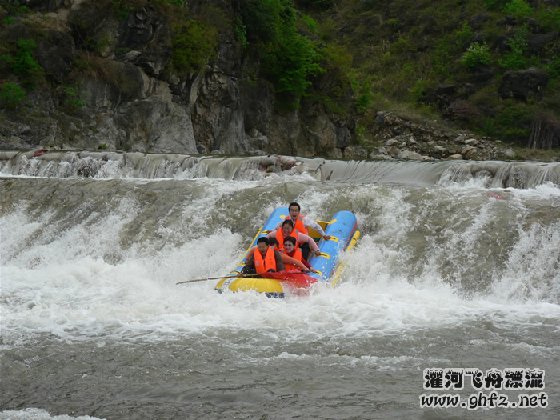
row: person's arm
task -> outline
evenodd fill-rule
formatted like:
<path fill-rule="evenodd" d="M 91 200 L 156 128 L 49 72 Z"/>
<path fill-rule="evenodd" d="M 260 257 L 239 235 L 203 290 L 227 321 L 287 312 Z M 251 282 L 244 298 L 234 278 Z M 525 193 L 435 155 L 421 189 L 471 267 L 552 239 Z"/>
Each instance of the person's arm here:
<path fill-rule="evenodd" d="M 266 237 L 270 239 L 271 238 L 276 238 L 277 230 L 277 229 L 270 231 L 267 235 Z"/>
<path fill-rule="evenodd" d="M 310 236 L 300 233 L 298 233 L 298 237 L 297 239 L 298 243 L 300 243 L 307 242 L 309 245 L 312 252 L 317 256 L 320 252 L 318 246 L 315 242 Z"/>
<path fill-rule="evenodd" d="M 309 270 L 308 269 L 304 263 L 296 259 L 285 254 L 281 253 L 282 262 L 285 263 L 291 264 L 297 266 L 300 270 L 305 271 Z"/>
<path fill-rule="evenodd" d="M 304 226 L 313 228 L 314 229 L 320 234 L 323 239 L 329 240 L 331 235 L 327 235 L 321 226 L 317 222 L 306 216 L 303 218 Z"/>
<path fill-rule="evenodd" d="M 253 259 L 253 253 L 256 248 L 256 246 L 252 246 L 254 247 L 249 248 L 246 253 L 244 258 L 246 262 L 247 261 L 250 255 Z"/>
<path fill-rule="evenodd" d="M 274 253 L 276 265 L 276 271 L 283 271 L 285 268 L 283 261 L 282 262 L 282 257 L 279 251 L 275 250 L 274 249 Z"/>
<path fill-rule="evenodd" d="M 245 266 L 245 267 L 250 268 L 254 268 L 254 255 L 252 252 L 246 257 Z"/>

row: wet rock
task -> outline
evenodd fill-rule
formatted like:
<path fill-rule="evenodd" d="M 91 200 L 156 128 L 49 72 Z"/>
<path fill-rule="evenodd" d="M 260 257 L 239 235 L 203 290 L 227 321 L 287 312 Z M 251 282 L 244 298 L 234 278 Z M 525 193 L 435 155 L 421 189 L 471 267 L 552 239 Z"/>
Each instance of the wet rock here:
<path fill-rule="evenodd" d="M 423 156 L 418 153 L 408 150 L 401 150 L 398 154 L 398 158 L 400 159 L 413 160 L 423 160 Z"/>
<path fill-rule="evenodd" d="M 277 163 L 281 168 L 283 170 L 288 170 L 295 166 L 298 162 L 297 161 L 294 157 L 281 155 L 276 157 L 277 161 Z"/>
<path fill-rule="evenodd" d="M 463 158 L 462 154 L 453 154 L 449 156 L 448 155 L 448 159 L 453 160 L 462 160 Z"/>
<path fill-rule="evenodd" d="M 385 142 L 385 146 L 390 147 L 395 145 L 400 144 L 400 140 L 395 138 L 391 138 L 393 139 L 390 139 Z"/>
<path fill-rule="evenodd" d="M 477 148 L 473 146 L 465 146 L 461 149 L 461 153 L 464 158 L 469 159 L 475 159 L 477 156 Z"/>
<path fill-rule="evenodd" d="M 350 145 L 352 140 L 352 135 L 349 128 L 345 126 L 338 126 L 335 128 L 336 138 L 336 147 L 339 148 L 344 148 Z"/>
<path fill-rule="evenodd" d="M 345 159 L 358 160 L 363 160 L 367 159 L 368 155 L 368 154 L 365 148 L 361 146 L 349 146 L 344 149 L 343 156 Z"/>
<path fill-rule="evenodd" d="M 513 149 L 509 148 L 508 148 L 503 151 L 504 156 L 509 159 L 513 159 L 516 155 L 516 154 Z"/>
<path fill-rule="evenodd" d="M 373 152 L 369 155 L 369 159 L 374 160 L 393 160 L 393 157 L 390 156 L 384 153 L 377 153 Z"/>

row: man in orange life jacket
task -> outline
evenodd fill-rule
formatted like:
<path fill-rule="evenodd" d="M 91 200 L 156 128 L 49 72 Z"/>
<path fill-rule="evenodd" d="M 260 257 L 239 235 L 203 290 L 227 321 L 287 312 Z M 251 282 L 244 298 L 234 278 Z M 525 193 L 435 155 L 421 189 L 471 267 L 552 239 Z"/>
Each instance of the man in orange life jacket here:
<path fill-rule="evenodd" d="M 300 214 L 301 209 L 300 205 L 296 202 L 291 202 L 289 205 L 289 218 L 294 224 L 294 228 L 301 233 L 308 235 L 307 227 L 310 227 L 317 231 L 323 239 L 328 240 L 330 239 L 330 235 L 327 235 L 321 226 L 316 222 Z"/>
<path fill-rule="evenodd" d="M 325 240 L 330 240 L 330 235 L 327 235 L 321 226 L 316 222 L 307 217 L 302 216 L 300 213 L 301 208 L 298 202 L 291 202 L 289 205 L 289 215 L 285 220 L 291 220 L 294 224 L 294 229 L 299 232 L 308 235 L 308 231 L 307 228 L 310 227 L 317 231 L 321 236 Z M 304 259 L 307 260 L 309 256 L 310 249 L 306 242 L 302 244 L 300 244 L 303 254 Z"/>
<path fill-rule="evenodd" d="M 307 244 L 314 255 L 320 255 L 320 251 L 317 245 L 313 239 L 307 235 L 294 230 L 294 224 L 291 220 L 287 219 L 282 222 L 281 229 L 277 229 L 270 232 L 267 236 L 267 238 L 276 238 L 278 242 L 278 249 L 282 251 L 284 248 L 284 242 L 285 238 L 292 237 L 295 239 L 298 246 L 302 244 Z M 305 255 L 304 255 L 303 259 L 307 259 Z"/>
<path fill-rule="evenodd" d="M 296 249 L 296 243 L 295 238 L 289 237 L 284 240 L 284 252 L 280 251 L 282 262 L 284 263 L 286 271 L 294 270 L 298 270 L 304 272 L 313 271 L 309 263 L 302 259 L 301 249 Z M 278 242 L 276 238 L 269 238 L 269 246 L 272 248 L 278 246 Z"/>
<path fill-rule="evenodd" d="M 242 274 L 257 274 L 262 275 L 268 272 L 275 272 L 284 270 L 284 263 L 282 262 L 282 258 L 279 252 L 273 248 L 269 247 L 268 240 L 265 236 L 257 239 L 257 247 L 252 249 L 254 250 L 247 256 L 245 265 L 242 270 Z"/>

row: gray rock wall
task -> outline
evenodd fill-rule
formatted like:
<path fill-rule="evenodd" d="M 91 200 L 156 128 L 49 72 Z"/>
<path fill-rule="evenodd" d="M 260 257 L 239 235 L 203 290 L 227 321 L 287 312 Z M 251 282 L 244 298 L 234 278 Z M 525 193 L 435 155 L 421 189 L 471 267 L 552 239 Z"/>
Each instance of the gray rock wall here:
<path fill-rule="evenodd" d="M 109 1 L 77 0 L 30 3 L 33 13 L 22 19 L 20 33 L 9 32 L 15 40 L 24 36 L 42 40 L 36 53 L 49 86 L 41 86 L 15 110 L 2 110 L 0 117 L 0 147 L 6 149 L 38 146 L 69 149 L 100 149 L 163 153 L 178 153 L 259 154 L 275 152 L 309 156 L 317 155 L 339 157 L 351 134 L 346 127 L 351 124 L 334 122 L 323 110 L 283 112 L 277 111 L 272 86 L 262 79 L 252 77 L 257 66 L 244 56 L 231 30 L 225 29 L 220 33 L 217 54 L 202 70 L 181 79 L 169 71 L 172 39 L 169 20 L 148 4 L 130 13 L 126 19 L 119 22 Z M 229 9 L 230 17 L 234 22 L 234 11 Z"/>

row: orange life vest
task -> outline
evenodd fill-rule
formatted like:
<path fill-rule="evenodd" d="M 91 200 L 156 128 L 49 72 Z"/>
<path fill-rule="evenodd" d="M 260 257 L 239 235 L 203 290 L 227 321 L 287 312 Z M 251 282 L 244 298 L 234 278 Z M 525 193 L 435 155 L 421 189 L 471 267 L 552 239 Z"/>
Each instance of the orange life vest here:
<path fill-rule="evenodd" d="M 266 252 L 264 260 L 260 252 L 256 247 L 253 252 L 255 269 L 257 274 L 261 274 L 265 273 L 269 270 L 273 270 L 276 271 L 276 263 L 274 251 L 273 249 L 269 247 Z"/>
<path fill-rule="evenodd" d="M 300 216 L 298 216 L 294 224 L 294 230 L 300 232 L 300 233 L 308 235 L 308 232 L 303 222 L 303 218 L 300 214 Z M 290 216 L 289 219 L 293 221 Z"/>
<path fill-rule="evenodd" d="M 303 258 L 302 251 L 300 248 L 296 248 L 292 255 L 290 255 L 286 253 L 284 254 L 295 259 L 301 262 L 302 262 Z M 300 267 L 297 266 L 293 264 L 287 263 L 285 263 L 285 269 L 286 271 L 293 270 L 300 270 Z"/>
<path fill-rule="evenodd" d="M 278 250 L 283 250 L 284 248 L 284 239 L 281 228 L 279 228 L 277 229 L 276 238 L 278 242 Z M 292 232 L 289 236 L 294 238 L 296 240 L 296 244 L 295 247 L 297 248 L 298 246 L 297 237 L 294 233 L 294 231 L 292 231 Z"/>

